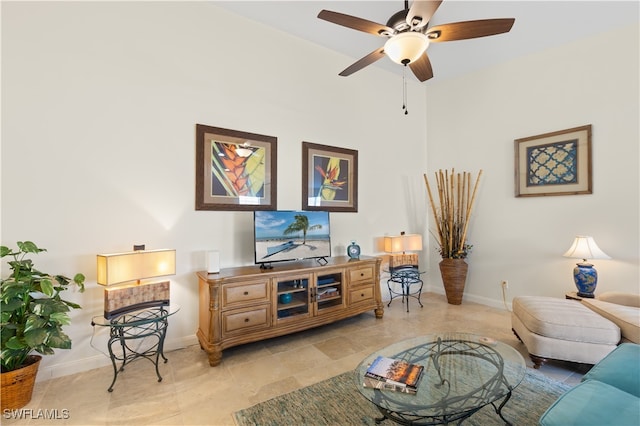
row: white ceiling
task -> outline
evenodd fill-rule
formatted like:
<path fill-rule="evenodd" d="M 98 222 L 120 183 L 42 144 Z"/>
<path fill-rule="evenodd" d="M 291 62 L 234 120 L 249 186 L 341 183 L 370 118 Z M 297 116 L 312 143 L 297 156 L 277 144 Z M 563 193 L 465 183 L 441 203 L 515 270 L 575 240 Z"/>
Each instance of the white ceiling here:
<path fill-rule="evenodd" d="M 456 76 L 591 35 L 632 24 L 640 21 L 640 4 L 639 0 L 611 1 L 474 1 L 445 0 L 433 16 L 430 25 L 479 19 L 500 18 L 515 18 L 515 24 L 509 33 L 476 39 L 430 44 L 428 51 L 433 66 L 434 78 L 424 83 Z M 269 0 L 255 1 L 213 1 L 216 6 L 346 55 L 344 67 L 334 70 L 337 74 L 357 60 L 383 45 L 386 39 L 337 25 L 317 18 L 318 13 L 323 9 L 339 12 L 384 24 L 391 15 L 404 8 L 404 0 L 377 0 L 331 1 L 301 0 L 291 1 Z M 402 75 L 402 67 L 385 57 L 368 67 L 377 66 Z M 365 68 L 347 78 L 357 78 L 358 73 L 368 72 Z M 597 61 L 597 51 L 593 58 Z"/>

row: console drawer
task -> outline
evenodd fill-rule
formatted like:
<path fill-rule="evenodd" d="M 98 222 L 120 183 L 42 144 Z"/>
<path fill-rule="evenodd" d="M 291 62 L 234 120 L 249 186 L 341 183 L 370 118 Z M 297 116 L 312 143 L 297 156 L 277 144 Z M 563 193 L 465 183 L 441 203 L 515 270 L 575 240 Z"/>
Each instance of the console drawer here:
<path fill-rule="evenodd" d="M 251 328 L 265 328 L 269 326 L 269 306 L 265 306 L 256 309 L 239 311 L 237 310 L 227 312 L 222 314 L 222 324 L 223 334 L 227 334 Z"/>
<path fill-rule="evenodd" d="M 370 301 L 374 299 L 374 290 L 373 286 L 365 286 L 360 288 L 351 289 L 349 293 L 349 303 L 351 304 L 360 302 L 365 301 Z"/>
<path fill-rule="evenodd" d="M 236 284 L 228 284 L 222 287 L 222 307 L 223 309 L 237 305 L 245 305 L 252 302 L 259 303 L 265 303 L 269 301 L 268 280 L 260 280 L 262 281 L 240 283 Z"/>
<path fill-rule="evenodd" d="M 349 275 L 350 283 L 357 284 L 361 282 L 370 281 L 374 278 L 374 270 L 372 266 L 367 266 L 360 268 L 349 270 Z"/>

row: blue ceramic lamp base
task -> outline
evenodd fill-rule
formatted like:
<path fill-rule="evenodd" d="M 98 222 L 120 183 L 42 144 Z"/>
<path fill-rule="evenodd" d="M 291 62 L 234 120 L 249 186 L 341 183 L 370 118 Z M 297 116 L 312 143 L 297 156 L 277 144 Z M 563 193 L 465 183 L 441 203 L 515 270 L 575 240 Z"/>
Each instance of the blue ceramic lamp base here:
<path fill-rule="evenodd" d="M 578 296 L 586 298 L 594 298 L 594 294 L 597 284 L 597 272 L 593 265 L 588 263 L 578 263 L 573 270 L 574 281 L 578 291 Z"/>

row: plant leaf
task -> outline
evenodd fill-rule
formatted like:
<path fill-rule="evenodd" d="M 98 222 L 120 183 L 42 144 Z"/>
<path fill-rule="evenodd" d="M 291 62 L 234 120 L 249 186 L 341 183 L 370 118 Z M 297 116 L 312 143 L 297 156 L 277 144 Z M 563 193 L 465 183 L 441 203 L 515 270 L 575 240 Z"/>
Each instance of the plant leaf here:
<path fill-rule="evenodd" d="M 40 282 L 41 291 L 49 297 L 52 297 L 54 293 L 53 282 L 49 279 L 42 279 Z"/>
<path fill-rule="evenodd" d="M 81 306 L 78 304 L 68 301 L 64 301 L 65 304 L 70 307 L 74 309 L 81 309 Z"/>
<path fill-rule="evenodd" d="M 55 322 L 62 325 L 66 325 L 70 324 L 70 319 L 69 315 L 65 312 L 54 312 L 49 317 L 52 322 Z"/>
<path fill-rule="evenodd" d="M 40 328 L 36 328 L 36 329 L 25 331 L 24 336 L 25 341 L 28 346 L 35 347 L 42 344 L 46 342 L 47 338 L 47 330 Z"/>
<path fill-rule="evenodd" d="M 47 250 L 45 249 L 38 248 L 36 244 L 30 241 L 21 242 L 19 241 L 18 240 L 17 245 L 21 252 L 30 253 L 39 253 L 45 251 Z"/>
<path fill-rule="evenodd" d="M 67 349 L 71 349 L 71 339 L 59 328 L 54 328 L 49 330 L 49 335 L 46 344 L 53 348 Z"/>
<path fill-rule="evenodd" d="M 16 336 L 14 336 L 8 340 L 5 344 L 5 347 L 9 349 L 22 349 L 27 348 L 27 344 Z"/>
<path fill-rule="evenodd" d="M 57 312 L 68 312 L 70 309 L 63 301 L 54 299 L 40 299 L 32 301 L 31 308 L 33 313 L 45 317 L 49 317 L 52 313 Z"/>
<path fill-rule="evenodd" d="M 79 290 L 80 292 L 84 292 L 84 285 L 85 277 L 83 274 L 79 273 L 77 273 L 74 277 L 73 279 L 74 283 L 78 285 L 79 286 Z"/>
<path fill-rule="evenodd" d="M 17 298 L 13 298 L 13 299 L 0 303 L 0 311 L 2 311 L 2 314 L 9 314 L 17 310 L 23 305 L 23 301 L 22 300 Z"/>
<path fill-rule="evenodd" d="M 24 329 L 25 332 L 30 331 L 41 328 L 45 328 L 47 325 L 47 320 L 37 315 L 29 315 L 26 320 L 25 322 Z"/>

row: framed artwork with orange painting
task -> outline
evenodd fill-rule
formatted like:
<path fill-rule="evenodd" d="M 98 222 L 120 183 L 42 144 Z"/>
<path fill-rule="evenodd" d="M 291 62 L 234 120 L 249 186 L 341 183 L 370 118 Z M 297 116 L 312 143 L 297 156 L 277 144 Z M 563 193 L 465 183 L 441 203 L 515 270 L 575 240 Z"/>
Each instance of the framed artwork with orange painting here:
<path fill-rule="evenodd" d="M 316 144 L 308 142 L 303 142 L 302 159 L 302 210 L 319 210 L 337 212 L 357 212 L 358 206 L 357 200 L 358 190 L 358 151 L 349 149 Z"/>
<path fill-rule="evenodd" d="M 196 210 L 227 210 L 238 211 L 273 210 L 277 209 L 277 138 L 263 135 L 197 124 L 196 129 Z"/>

